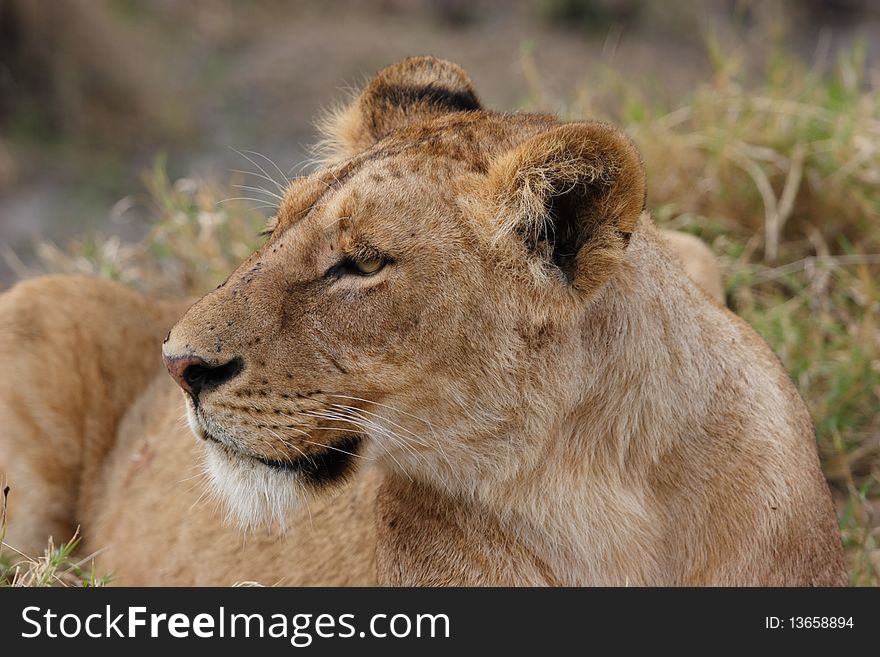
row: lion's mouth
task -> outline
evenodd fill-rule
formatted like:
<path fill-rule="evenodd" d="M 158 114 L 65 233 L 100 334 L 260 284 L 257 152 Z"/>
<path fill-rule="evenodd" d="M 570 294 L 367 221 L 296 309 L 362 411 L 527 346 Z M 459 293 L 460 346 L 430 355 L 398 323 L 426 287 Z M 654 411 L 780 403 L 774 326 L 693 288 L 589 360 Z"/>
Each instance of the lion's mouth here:
<path fill-rule="evenodd" d="M 313 485 L 328 484 L 343 479 L 352 472 L 355 459 L 363 458 L 358 452 L 365 440 L 363 435 L 355 434 L 343 437 L 331 445 L 324 445 L 312 453 L 300 455 L 290 459 L 280 460 L 244 452 L 234 448 L 214 436 L 209 432 L 203 430 L 202 437 L 216 445 L 229 455 L 258 462 L 272 469 L 293 474 Z"/>

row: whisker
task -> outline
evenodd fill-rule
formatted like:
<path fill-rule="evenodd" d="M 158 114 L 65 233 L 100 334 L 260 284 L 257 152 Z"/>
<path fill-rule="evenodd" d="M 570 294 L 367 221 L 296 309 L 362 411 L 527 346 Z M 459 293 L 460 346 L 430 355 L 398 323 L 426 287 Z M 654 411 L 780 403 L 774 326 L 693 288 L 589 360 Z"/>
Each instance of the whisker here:
<path fill-rule="evenodd" d="M 342 221 L 342 220 L 346 220 L 352 218 L 349 216 L 339 216 L 332 221 L 327 224 L 326 224 L 325 228 L 329 228 Z"/>
<path fill-rule="evenodd" d="M 304 442 L 317 446 L 328 449 L 340 452 L 347 455 L 365 460 L 374 460 L 374 459 L 348 451 L 329 445 L 316 442 L 304 439 Z"/>
<path fill-rule="evenodd" d="M 339 404 L 333 404 L 330 406 L 334 406 L 360 412 L 386 421 L 411 435 L 416 442 L 424 446 L 428 446 L 427 443 L 422 442 L 421 437 L 404 427 L 388 419 L 371 412 L 364 409 L 356 409 L 350 406 Z"/>
<path fill-rule="evenodd" d="M 365 418 L 355 415 L 356 419 L 352 419 L 349 415 L 341 415 L 337 413 L 323 412 L 321 415 L 326 418 L 338 421 L 344 421 L 361 428 L 366 431 L 372 431 L 384 436 L 391 440 L 412 455 L 427 463 L 427 459 L 410 445 L 405 438 Z M 383 446 L 390 457 L 390 452 Z"/>
<path fill-rule="evenodd" d="M 239 173 L 245 175 L 250 175 L 266 181 L 272 183 L 277 186 L 278 185 L 277 181 L 260 173 L 256 172 L 237 169 L 232 169 L 231 172 L 234 173 Z"/>
<path fill-rule="evenodd" d="M 250 197 L 232 197 L 228 198 L 225 198 L 218 201 L 217 204 L 221 204 L 234 201 L 250 201 L 256 203 L 265 203 L 267 199 L 262 199 Z M 277 207 L 272 205 L 271 207 Z"/>
<path fill-rule="evenodd" d="M 398 408 L 370 400 L 354 396 L 338 394 L 339 393 L 326 393 L 328 396 L 341 398 L 364 402 L 388 409 L 393 411 L 420 421 L 433 430 L 433 426 L 429 421 Z"/>
<path fill-rule="evenodd" d="M 265 430 L 280 440 L 285 446 L 290 447 L 294 449 L 298 452 L 305 458 L 311 462 L 314 463 L 313 459 L 306 454 L 300 449 L 298 447 L 287 441 L 277 433 L 270 429 L 266 428 Z M 279 456 L 287 456 L 282 454 L 279 451 Z"/>
<path fill-rule="evenodd" d="M 202 472 L 197 472 L 194 475 L 181 479 L 176 483 L 181 484 L 183 484 L 190 481 L 198 478 L 202 476 Z"/>
<path fill-rule="evenodd" d="M 189 510 L 190 511 L 194 510 L 197 506 L 205 497 L 211 493 L 211 488 L 205 487 L 202 492 L 196 500 L 190 505 Z"/>
<path fill-rule="evenodd" d="M 284 191 L 283 186 L 276 181 L 266 170 L 254 160 L 243 152 L 233 147 L 229 148 L 247 160 L 258 169 L 260 170 L 260 172 L 274 182 L 279 191 Z"/>
<path fill-rule="evenodd" d="M 343 399 L 350 399 L 363 402 L 384 408 L 419 421 L 426 425 L 431 432 L 433 440 L 442 453 L 444 445 L 437 439 L 437 435 L 432 424 L 427 420 L 418 416 L 398 408 L 360 397 L 354 397 L 350 395 L 342 395 L 334 393 L 326 393 L 331 397 L 339 397 Z"/>
<path fill-rule="evenodd" d="M 308 417 L 323 419 L 350 425 L 361 432 L 377 435 L 388 441 L 435 472 L 439 472 L 437 463 L 427 458 L 425 454 L 416 449 L 412 445 L 418 445 L 424 447 L 428 445 L 422 438 L 407 428 L 375 413 L 339 403 L 334 403 L 325 409 L 296 410 L 297 416 L 301 418 Z M 352 399 L 376 405 L 418 420 L 430 428 L 432 435 L 435 431 L 429 421 L 397 408 L 376 402 L 346 395 L 330 394 L 329 396 L 344 399 Z M 411 475 L 382 440 L 378 440 L 379 446 L 406 476 L 411 479 Z M 453 465 L 435 434 L 431 438 L 438 448 L 439 455 L 450 469 Z M 329 427 L 318 427 L 312 430 L 325 430 L 355 432 L 349 429 L 333 426 Z M 382 425 L 376 420 L 394 425 L 409 436 Z M 297 421 L 297 417 L 283 413 L 283 417 Z M 299 428 L 289 427 L 298 433 L 307 434 Z M 369 419 L 366 415 L 372 416 L 375 420 Z"/>
<path fill-rule="evenodd" d="M 410 482 L 414 481 L 412 477 L 409 473 L 388 449 L 385 445 L 379 442 L 380 447 L 384 450 L 387 455 L 396 463 L 400 471 L 408 478 Z"/>
<path fill-rule="evenodd" d="M 302 172 L 308 167 L 318 164 L 318 159 L 313 157 L 302 157 L 299 162 L 294 163 L 287 172 L 286 176 L 289 180 L 293 174 L 294 170 L 297 170 L 297 175 L 302 175 Z"/>
<path fill-rule="evenodd" d="M 328 445 L 304 439 L 304 442 L 318 446 L 342 452 L 360 458 L 367 460 L 375 460 L 368 457 L 356 454 Z M 312 430 L 337 431 L 343 431 L 353 433 L 351 430 L 339 427 L 313 427 Z M 290 426 L 288 429 L 296 432 L 301 435 L 307 437 L 311 435 L 307 432 L 298 428 Z M 293 420 L 297 419 L 287 414 L 282 413 L 281 416 Z"/>
<path fill-rule="evenodd" d="M 250 150 L 244 151 L 255 156 L 260 157 L 264 160 L 271 164 L 280 175 L 282 179 L 286 184 L 290 183 L 289 177 L 285 175 L 276 162 L 270 158 L 263 154 L 256 151 Z"/>
<path fill-rule="evenodd" d="M 238 189 L 240 189 L 257 192 L 264 193 L 278 200 L 279 201 L 283 201 L 283 197 L 262 187 L 258 187 L 246 185 L 240 185 L 236 184 L 232 186 Z"/>

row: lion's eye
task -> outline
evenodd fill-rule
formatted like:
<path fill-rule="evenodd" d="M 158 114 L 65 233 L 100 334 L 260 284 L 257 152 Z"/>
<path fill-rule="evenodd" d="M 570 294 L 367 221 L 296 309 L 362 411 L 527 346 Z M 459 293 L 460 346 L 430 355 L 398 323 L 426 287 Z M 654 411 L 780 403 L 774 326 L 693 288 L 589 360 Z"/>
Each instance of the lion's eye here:
<path fill-rule="evenodd" d="M 377 273 L 384 267 L 386 263 L 385 259 L 378 257 L 373 257 L 362 260 L 356 260 L 352 262 L 353 268 L 358 274 L 365 276 L 369 276 Z"/>
<path fill-rule="evenodd" d="M 388 264 L 393 261 L 392 259 L 378 254 L 374 255 L 371 254 L 358 257 L 349 256 L 342 259 L 328 269 L 325 276 L 329 278 L 337 278 L 341 276 L 350 276 L 369 277 L 378 273 Z"/>

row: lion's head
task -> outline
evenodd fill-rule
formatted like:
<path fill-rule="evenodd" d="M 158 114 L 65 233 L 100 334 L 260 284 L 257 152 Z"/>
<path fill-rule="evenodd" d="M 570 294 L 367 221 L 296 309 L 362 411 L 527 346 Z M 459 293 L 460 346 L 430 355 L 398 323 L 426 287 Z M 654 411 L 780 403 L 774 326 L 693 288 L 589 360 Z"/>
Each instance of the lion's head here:
<path fill-rule="evenodd" d="M 281 515 L 302 493 L 337 484 L 367 460 L 451 488 L 491 481 L 492 473 L 535 456 L 525 438 L 569 408 L 579 393 L 567 383 L 572 345 L 581 343 L 579 318 L 609 280 L 625 267 L 625 252 L 644 206 L 645 180 L 636 149 L 616 128 L 593 122 L 563 123 L 547 115 L 498 113 L 484 110 L 466 74 L 454 64 L 426 57 L 407 59 L 380 72 L 351 104 L 328 120 L 326 167 L 292 182 L 272 222 L 270 239 L 219 287 L 192 306 L 167 337 L 163 351 L 169 371 L 185 391 L 191 427 L 205 441 L 210 474 L 245 523 Z"/>

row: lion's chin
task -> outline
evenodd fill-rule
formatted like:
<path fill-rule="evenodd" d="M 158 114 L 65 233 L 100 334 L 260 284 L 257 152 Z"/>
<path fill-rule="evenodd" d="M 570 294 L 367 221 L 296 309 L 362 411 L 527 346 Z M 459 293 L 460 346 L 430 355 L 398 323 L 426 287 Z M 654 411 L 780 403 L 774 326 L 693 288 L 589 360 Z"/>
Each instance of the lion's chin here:
<path fill-rule="evenodd" d="M 292 523 L 293 515 L 299 511 L 308 496 L 338 487 L 357 471 L 359 452 L 364 448 L 365 436 L 349 433 L 325 444 L 311 443 L 321 448 L 308 454 L 297 449 L 298 454 L 280 460 L 262 455 L 242 452 L 236 447 L 233 439 L 216 437 L 198 418 L 191 404 L 187 404 L 187 417 L 192 432 L 200 439 L 205 450 L 205 471 L 215 495 L 227 511 L 227 519 L 237 523 L 244 529 L 273 528 L 283 530 Z"/>
<path fill-rule="evenodd" d="M 206 452 L 206 471 L 211 487 L 227 511 L 227 520 L 236 523 L 244 530 L 263 529 L 284 529 L 291 524 L 292 516 L 300 509 L 304 499 L 303 484 L 296 473 L 270 467 L 252 458 L 236 454 L 224 446 L 209 441 L 205 444 Z"/>

